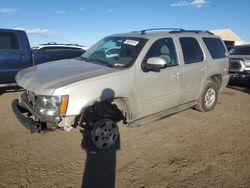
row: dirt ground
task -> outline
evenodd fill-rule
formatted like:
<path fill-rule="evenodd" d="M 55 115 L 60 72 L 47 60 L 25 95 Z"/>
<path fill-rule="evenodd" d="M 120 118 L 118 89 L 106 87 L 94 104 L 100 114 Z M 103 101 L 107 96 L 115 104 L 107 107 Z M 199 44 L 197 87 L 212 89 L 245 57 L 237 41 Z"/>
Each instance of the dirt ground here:
<path fill-rule="evenodd" d="M 190 109 L 143 127 L 133 128 L 120 127 L 120 142 L 118 146 L 106 151 L 97 150 L 89 143 L 88 136 L 80 129 L 75 129 L 70 132 L 58 131 L 45 134 L 30 134 L 16 119 L 12 112 L 10 104 L 13 99 L 19 96 L 21 92 L 0 93 L 0 187 L 72 187 L 86 187 L 97 188 L 101 187 L 110 188 L 153 188 L 176 187 L 250 187 L 250 99 L 249 90 L 234 88 L 225 88 L 220 94 L 216 108 L 208 113 L 201 113 Z"/>

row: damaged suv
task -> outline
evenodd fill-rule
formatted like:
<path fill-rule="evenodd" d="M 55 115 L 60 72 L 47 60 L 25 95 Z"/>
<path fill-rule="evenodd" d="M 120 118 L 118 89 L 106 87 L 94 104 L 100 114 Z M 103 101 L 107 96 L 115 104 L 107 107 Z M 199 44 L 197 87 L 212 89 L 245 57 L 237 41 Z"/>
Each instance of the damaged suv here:
<path fill-rule="evenodd" d="M 20 71 L 16 77 L 17 84 L 26 90 L 21 96 L 21 100 L 15 99 L 12 103 L 13 110 L 22 124 L 33 132 L 41 132 L 50 130 L 61 129 L 68 131 L 77 126 L 86 126 L 90 127 L 93 143 L 99 148 L 109 148 L 118 141 L 119 135 L 117 123 L 122 122 L 130 127 L 144 125 L 182 110 L 193 107 L 200 111 L 206 112 L 211 110 L 215 107 L 218 95 L 218 91 L 227 85 L 229 78 L 228 70 L 229 61 L 226 55 L 227 51 L 221 39 L 207 31 L 161 28 L 108 36 L 98 42 L 89 49 L 79 58 L 58 61 L 40 65 Z M 108 49 L 116 49 L 116 54 L 111 56 L 107 53 Z M 163 29 L 167 31 L 155 31 Z"/>

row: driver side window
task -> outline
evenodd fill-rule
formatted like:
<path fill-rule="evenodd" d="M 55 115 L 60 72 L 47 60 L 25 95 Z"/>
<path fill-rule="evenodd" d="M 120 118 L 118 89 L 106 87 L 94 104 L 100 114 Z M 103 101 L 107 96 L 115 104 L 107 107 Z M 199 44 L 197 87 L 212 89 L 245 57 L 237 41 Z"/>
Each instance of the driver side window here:
<path fill-rule="evenodd" d="M 160 39 L 153 43 L 146 55 L 145 57 L 145 61 L 143 62 L 146 62 L 149 58 L 153 57 L 157 57 L 161 58 L 166 62 L 168 66 L 173 66 L 178 65 L 177 57 L 176 52 L 175 46 L 172 38 L 162 38 L 164 39 Z"/>

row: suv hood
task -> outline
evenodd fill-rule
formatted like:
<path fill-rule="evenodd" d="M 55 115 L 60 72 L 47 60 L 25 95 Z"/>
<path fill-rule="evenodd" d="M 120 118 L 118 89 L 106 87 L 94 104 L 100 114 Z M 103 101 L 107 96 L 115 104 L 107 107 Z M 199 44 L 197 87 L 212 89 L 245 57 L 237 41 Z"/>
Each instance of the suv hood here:
<path fill-rule="evenodd" d="M 35 92 L 36 94 L 45 95 L 51 95 L 55 89 L 77 81 L 94 77 L 117 71 L 119 70 L 116 69 L 96 64 L 74 59 L 68 59 L 46 63 L 31 67 L 28 68 L 21 71 L 17 74 L 16 79 L 17 84 L 27 90 Z"/>

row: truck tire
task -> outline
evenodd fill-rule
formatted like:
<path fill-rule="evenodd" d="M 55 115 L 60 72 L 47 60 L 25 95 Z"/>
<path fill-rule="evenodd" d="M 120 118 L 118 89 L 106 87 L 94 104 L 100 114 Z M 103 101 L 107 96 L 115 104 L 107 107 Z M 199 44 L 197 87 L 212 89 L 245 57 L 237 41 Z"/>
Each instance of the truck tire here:
<path fill-rule="evenodd" d="M 217 101 L 218 93 L 218 87 L 216 83 L 210 80 L 209 79 L 206 83 L 204 88 L 198 100 L 197 101 L 197 105 L 195 107 L 196 110 L 203 112 L 207 112 L 212 110 L 215 106 Z"/>
<path fill-rule="evenodd" d="M 91 131 L 91 133 L 92 141 L 97 148 L 102 149 L 107 149 L 113 146 L 118 143 L 119 137 L 119 132 L 118 127 L 116 121 L 113 120 L 109 118 L 100 118 L 99 120 L 94 123 L 93 128 Z"/>

